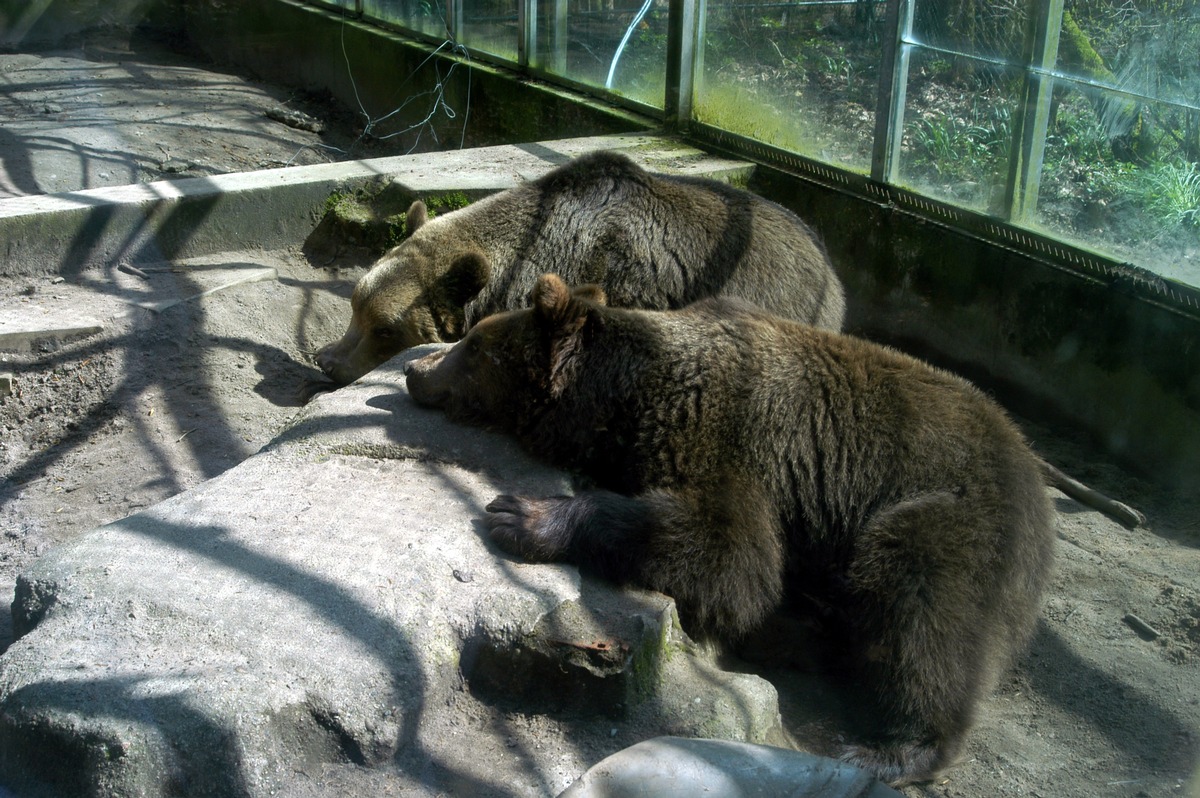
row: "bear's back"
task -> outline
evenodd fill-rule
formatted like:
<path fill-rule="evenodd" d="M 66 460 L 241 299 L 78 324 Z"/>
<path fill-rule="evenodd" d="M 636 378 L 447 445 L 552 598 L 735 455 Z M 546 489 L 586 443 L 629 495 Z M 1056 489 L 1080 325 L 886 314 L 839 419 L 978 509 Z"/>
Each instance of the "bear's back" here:
<path fill-rule="evenodd" d="M 470 222 L 469 238 L 480 243 L 492 264 L 492 280 L 466 308 L 468 326 L 489 313 L 525 307 L 539 275 L 556 272 L 570 285 L 601 284 L 614 306 L 657 309 L 679 308 L 701 298 L 721 294 L 739 296 L 788 317 L 839 330 L 844 314 L 844 293 L 823 248 L 806 225 L 789 211 L 754 194 L 714 180 L 662 175 L 645 171 L 623 154 L 599 151 L 572 161 L 535 180 L 504 193 L 481 210 L 458 218 Z"/>
<path fill-rule="evenodd" d="M 834 527 L 852 526 L 873 509 L 905 495 L 932 491 L 969 492 L 973 503 L 1010 503 L 1015 496 L 1039 506 L 1046 501 L 1037 458 L 1003 410 L 968 381 L 893 349 L 776 317 L 738 300 L 713 299 L 667 314 L 643 314 L 655 329 L 651 337 L 662 365 L 654 390 L 672 391 L 671 384 L 686 386 L 666 401 L 682 406 L 690 402 L 700 409 L 692 416 L 709 420 L 686 432 L 692 444 L 678 436 L 668 445 L 674 449 L 696 445 L 701 451 L 689 455 L 701 461 L 717 450 L 731 467 L 763 475 L 781 506 L 793 502 L 801 516 L 809 508 L 810 520 Z M 681 412 L 658 410 L 660 417 L 684 417 Z M 689 378 L 699 391 L 688 392 Z"/>
<path fill-rule="evenodd" d="M 925 503 L 937 521 L 909 526 L 904 533 L 912 552 L 926 548 L 958 571 L 979 602 L 991 585 L 1008 605 L 993 610 L 1014 640 L 1026 635 L 1053 556 L 1053 518 L 1038 459 L 1002 408 L 964 379 L 885 346 L 781 319 L 737 301 L 707 300 L 676 313 L 644 314 L 651 325 L 650 341 L 670 378 L 699 387 L 698 393 L 676 395 L 674 407 L 645 411 L 653 426 L 659 419 L 710 418 L 670 443 L 671 451 L 658 462 L 703 464 L 680 480 L 711 496 L 732 488 L 762 490 L 760 501 L 777 510 L 781 532 L 799 550 L 824 562 L 848 559 L 875 526 Z M 1025 586 L 1018 591 L 999 588 L 1016 580 Z"/>

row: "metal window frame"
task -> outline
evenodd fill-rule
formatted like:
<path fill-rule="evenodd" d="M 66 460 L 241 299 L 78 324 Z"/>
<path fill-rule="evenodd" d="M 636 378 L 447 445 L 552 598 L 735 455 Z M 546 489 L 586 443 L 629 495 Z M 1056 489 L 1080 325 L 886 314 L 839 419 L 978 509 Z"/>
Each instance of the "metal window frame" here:
<path fill-rule="evenodd" d="M 662 110 L 565 76 L 567 0 L 518 0 L 517 62 L 468 48 L 471 58 L 500 65 L 661 121 L 665 129 L 734 156 L 748 157 L 835 190 L 848 192 L 1012 248 L 1063 267 L 1123 285 L 1128 290 L 1190 315 L 1200 312 L 1200 288 L 1165 279 L 1148 270 L 1104 256 L 1022 226 L 1033 220 L 1037 205 L 1052 89 L 1056 80 L 1079 81 L 1054 69 L 1065 0 L 1026 0 L 1028 24 L 1025 33 L 1023 63 L 1010 65 L 1024 75 L 1013 125 L 1003 216 L 999 218 L 941 201 L 897 185 L 910 56 L 920 46 L 911 35 L 916 0 L 886 0 L 883 42 L 870 173 L 866 176 L 695 121 L 692 102 L 703 72 L 707 0 L 668 0 L 668 32 L 665 94 Z M 555 4 L 548 67 L 538 66 L 545 54 L 537 52 L 539 1 Z M 447 36 L 458 44 L 464 0 L 446 0 Z M 423 32 L 371 17 L 367 21 L 429 43 L 437 39 Z M 306 0 L 312 4 L 347 12 L 346 8 L 326 0 Z M 363 18 L 363 0 L 355 0 L 356 16 Z"/>
<path fill-rule="evenodd" d="M 1060 31 L 1062 27 L 1064 0 L 1028 0 L 1029 11 L 1024 50 L 1024 78 L 1021 98 L 1014 121 L 1010 168 L 1005 189 L 1005 210 L 1009 220 L 1018 223 L 1027 223 L 1033 220 L 1037 205 L 1051 102 Z"/>
<path fill-rule="evenodd" d="M 349 8 L 345 5 L 334 0 L 308 0 L 314 5 L 324 8 L 344 13 L 349 13 L 356 18 L 361 18 L 363 14 L 363 0 L 356 0 L 351 4 L 354 8 Z"/>

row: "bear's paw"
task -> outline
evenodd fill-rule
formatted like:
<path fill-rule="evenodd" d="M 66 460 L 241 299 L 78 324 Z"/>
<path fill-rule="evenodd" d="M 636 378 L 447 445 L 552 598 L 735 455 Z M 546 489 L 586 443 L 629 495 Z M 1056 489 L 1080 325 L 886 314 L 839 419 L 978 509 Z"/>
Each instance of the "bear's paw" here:
<path fill-rule="evenodd" d="M 569 497 L 536 498 L 501 495 L 491 501 L 485 508 L 488 513 L 486 521 L 491 537 L 504 551 L 534 562 L 549 562 L 563 558 L 569 547 L 571 531 L 554 512 L 556 508 L 569 502 Z"/>

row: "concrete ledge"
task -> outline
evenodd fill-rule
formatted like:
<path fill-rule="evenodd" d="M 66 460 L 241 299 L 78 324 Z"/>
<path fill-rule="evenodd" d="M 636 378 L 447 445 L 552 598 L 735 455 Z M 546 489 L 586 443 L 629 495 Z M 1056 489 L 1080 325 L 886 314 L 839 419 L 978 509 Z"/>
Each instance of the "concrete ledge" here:
<path fill-rule="evenodd" d="M 3 274 L 10 276 L 59 274 L 69 276 L 121 262 L 142 263 L 199 256 L 236 249 L 294 247 L 312 231 L 322 215 L 326 199 L 335 191 L 348 191 L 373 182 L 396 181 L 418 196 L 459 191 L 477 196 L 509 188 L 522 180 L 532 179 L 571 158 L 596 149 L 620 149 L 650 169 L 745 181 L 753 168 L 746 162 L 712 156 L 669 138 L 632 134 L 568 139 L 534 144 L 501 146 L 159 182 L 48 195 L 17 197 L 0 201 L 0 251 L 4 257 Z"/>
<path fill-rule="evenodd" d="M 4 315 L 0 320 L 0 351 L 30 351 L 43 342 L 55 344 L 96 334 L 102 331 L 104 327 L 100 321 L 72 314 L 48 315 L 35 308 L 6 308 Z"/>

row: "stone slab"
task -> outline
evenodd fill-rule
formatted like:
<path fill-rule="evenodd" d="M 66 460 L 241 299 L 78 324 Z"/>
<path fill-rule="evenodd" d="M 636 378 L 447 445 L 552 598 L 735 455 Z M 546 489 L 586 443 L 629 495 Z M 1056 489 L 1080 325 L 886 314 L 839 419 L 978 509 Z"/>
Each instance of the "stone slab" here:
<path fill-rule="evenodd" d="M 398 358 L 344 389 L 316 398 L 272 445 L 217 478 L 47 554 L 19 579 L 13 609 L 16 640 L 0 660 L 0 781 L 28 795 L 270 795 L 286 791 L 300 774 L 338 766 L 378 772 L 410 794 L 541 795 L 559 791 L 590 766 L 589 750 L 571 737 L 592 720 L 612 730 L 612 751 L 629 744 L 628 735 L 681 734 L 766 742 L 779 734 L 775 689 L 756 676 L 722 672 L 679 631 L 671 601 L 660 594 L 617 590 L 561 565 L 528 565 L 492 548 L 480 523 L 485 503 L 499 492 L 559 493 L 570 488 L 567 477 L 528 458 L 507 438 L 459 426 L 410 402 Z M 531 719 L 515 731 L 478 728 L 471 718 L 506 708 Z M 473 751 L 520 746 L 522 756 L 477 756 Z"/>
<path fill-rule="evenodd" d="M 42 343 L 59 343 L 100 333 L 105 327 L 100 321 L 71 311 L 65 312 L 34 302 L 4 308 L 0 315 L 0 350 L 24 352 L 30 351 Z"/>

